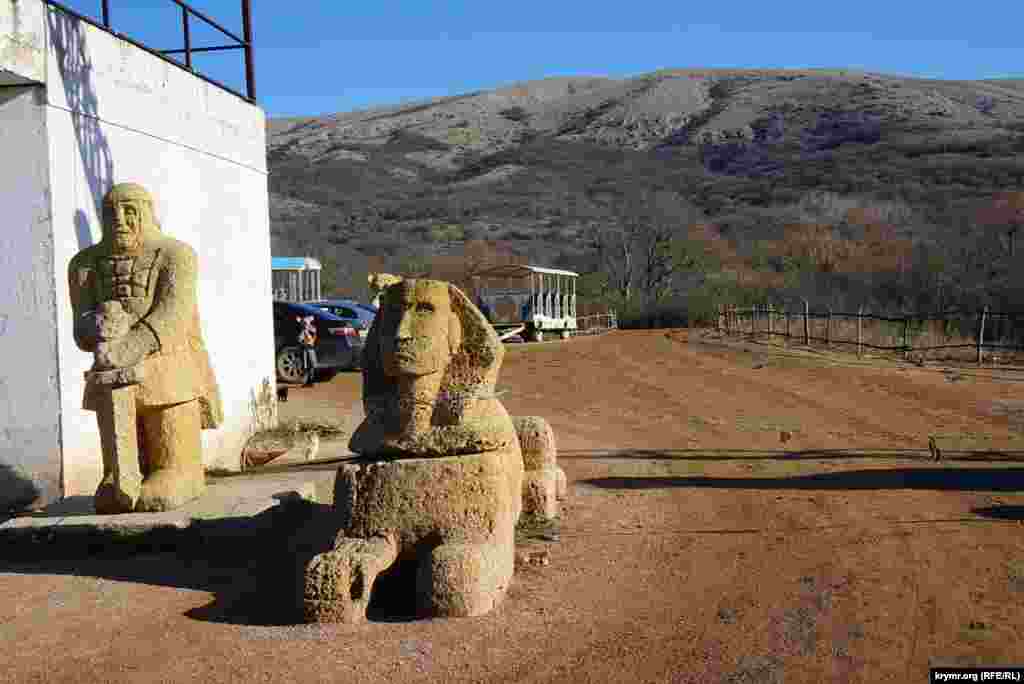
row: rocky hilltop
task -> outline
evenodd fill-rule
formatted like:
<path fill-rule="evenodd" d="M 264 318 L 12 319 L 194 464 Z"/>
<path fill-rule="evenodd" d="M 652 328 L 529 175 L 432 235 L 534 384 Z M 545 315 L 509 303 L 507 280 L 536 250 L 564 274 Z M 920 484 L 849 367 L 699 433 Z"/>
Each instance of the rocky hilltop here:
<path fill-rule="evenodd" d="M 554 78 L 421 102 L 318 117 L 272 120 L 268 122 L 272 224 L 276 252 L 304 250 L 352 265 L 365 255 L 395 260 L 405 255 L 456 252 L 467 240 L 482 239 L 543 261 L 568 263 L 584 258 L 586 226 L 609 219 L 601 205 L 591 201 L 595 187 L 618 192 L 639 184 L 659 185 L 689 199 L 714 222 L 737 225 L 739 215 L 783 209 L 813 190 L 902 203 L 946 216 L 1001 190 L 1024 187 L 1024 79 L 944 81 L 835 70 L 743 70 L 672 69 L 630 78 Z"/>

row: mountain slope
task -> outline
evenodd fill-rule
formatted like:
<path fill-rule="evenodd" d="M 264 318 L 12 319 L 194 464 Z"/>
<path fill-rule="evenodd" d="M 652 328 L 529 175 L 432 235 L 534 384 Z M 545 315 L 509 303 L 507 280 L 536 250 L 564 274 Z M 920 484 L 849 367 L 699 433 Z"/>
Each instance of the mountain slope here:
<path fill-rule="evenodd" d="M 971 216 L 997 191 L 1024 187 L 1024 79 L 942 81 L 839 70 L 758 70 L 670 69 L 630 78 L 552 78 L 457 96 L 320 117 L 268 121 L 272 228 L 275 253 L 309 251 L 342 266 L 342 281 L 370 265 L 378 267 L 410 255 L 458 254 L 468 240 L 487 240 L 501 250 L 548 264 L 587 265 L 589 230 L 614 220 L 606 204 L 593 200 L 595 191 L 620 192 L 639 187 L 662 187 L 695 204 L 742 253 L 744 244 L 775 237 L 811 191 L 827 191 L 864 205 L 879 202 L 899 203 L 915 216 L 907 230 L 930 240 Z"/>

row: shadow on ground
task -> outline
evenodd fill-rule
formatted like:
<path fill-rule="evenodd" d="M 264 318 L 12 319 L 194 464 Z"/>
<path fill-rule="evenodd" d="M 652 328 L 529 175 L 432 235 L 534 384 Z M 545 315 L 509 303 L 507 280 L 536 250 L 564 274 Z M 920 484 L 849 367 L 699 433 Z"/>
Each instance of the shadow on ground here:
<path fill-rule="evenodd" d="M 20 474 L 14 467 L 0 463 L 0 524 L 10 518 L 14 513 L 32 505 L 39 497 L 41 493 L 38 487 L 29 479 Z"/>
<path fill-rule="evenodd" d="M 746 461 L 775 460 L 781 461 L 818 460 L 934 460 L 929 449 L 819 449 L 797 450 L 715 449 L 610 449 L 606 450 L 559 450 L 558 459 L 579 460 L 627 459 L 698 461 Z M 1024 462 L 1024 450 L 942 450 L 942 461 Z"/>
<path fill-rule="evenodd" d="M 985 491 L 1014 492 L 1024 489 L 1024 468 L 957 468 L 948 469 L 938 468 L 904 468 L 860 470 L 769 478 L 763 477 L 712 477 L 698 476 L 676 477 L 605 477 L 580 480 L 581 484 L 607 489 L 706 488 L 780 490 L 900 490 L 904 489 L 946 491 Z"/>
<path fill-rule="evenodd" d="M 1024 506 L 1018 505 L 997 505 L 993 506 L 973 508 L 971 512 L 976 515 L 987 518 L 1002 520 L 1011 520 L 1024 521 Z"/>
<path fill-rule="evenodd" d="M 287 513 L 269 511 L 246 520 L 251 533 L 239 536 L 230 526 L 231 518 L 202 525 L 203 533 L 189 537 L 189 541 L 120 543 L 89 547 L 56 545 L 52 548 L 29 549 L 29 554 L 0 548 L 0 573 L 35 575 L 73 575 L 207 592 L 214 596 L 208 604 L 184 612 L 186 617 L 205 622 L 259 626 L 291 626 L 303 623 L 301 607 L 301 581 L 305 564 L 313 555 L 333 549 L 342 521 L 330 505 L 300 504 L 290 506 Z M 398 622 L 414 620 L 415 595 L 409 592 L 408 568 L 395 568 L 379 576 L 367 614 L 370 622 Z"/>
<path fill-rule="evenodd" d="M 89 576 L 111 580 L 210 592 L 215 597 L 208 605 L 187 611 L 186 616 L 202 621 L 263 626 L 294 624 L 299 621 L 287 614 L 287 606 L 280 596 L 285 588 L 275 584 L 268 584 L 265 569 L 266 558 L 199 557 L 175 551 L 157 551 L 123 556 L 117 554 L 94 554 L 87 558 L 16 561 L 0 560 L 0 573 Z"/>
<path fill-rule="evenodd" d="M 293 625 L 301 622 L 296 600 L 298 586 L 290 544 L 294 531 L 303 527 L 311 517 L 310 507 L 296 507 L 288 514 L 266 512 L 244 521 L 252 527 L 247 534 L 237 534 L 228 525 L 230 519 L 203 526 L 204 533 L 188 537 L 188 541 L 149 534 L 144 541 L 111 543 L 105 538 L 100 544 L 86 547 L 79 543 L 0 548 L 0 573 L 88 576 L 112 580 L 209 592 L 215 597 L 208 605 L 187 611 L 186 616 L 203 621 L 251 625 Z M 257 537 L 251 530 L 260 530 Z"/>

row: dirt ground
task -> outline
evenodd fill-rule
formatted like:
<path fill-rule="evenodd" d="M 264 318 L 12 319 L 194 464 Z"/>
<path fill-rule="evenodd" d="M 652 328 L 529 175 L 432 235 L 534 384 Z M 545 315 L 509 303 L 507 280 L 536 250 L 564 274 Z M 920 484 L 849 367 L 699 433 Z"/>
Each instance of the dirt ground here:
<path fill-rule="evenodd" d="M 2 680 L 18 682 L 280 682 L 720 682 L 732 684 L 814 682 L 926 682 L 928 665 L 1024 663 L 1024 422 L 1020 395 L 1024 373 L 970 368 L 948 371 L 753 344 L 723 343 L 685 331 L 622 331 L 596 337 L 509 347 L 498 388 L 512 415 L 544 415 L 554 427 L 570 487 L 558 535 L 528 542 L 550 552 L 550 565 L 522 567 L 505 603 L 491 615 L 472 619 L 420 621 L 382 620 L 357 627 L 274 624 L 258 607 L 288 589 L 259 582 L 261 557 L 213 561 L 166 554 L 28 564 L 0 561 Z M 357 420 L 360 376 L 351 372 L 314 388 L 293 391 L 282 415 Z M 938 435 L 946 457 L 934 463 L 927 448 L 928 435 Z"/>

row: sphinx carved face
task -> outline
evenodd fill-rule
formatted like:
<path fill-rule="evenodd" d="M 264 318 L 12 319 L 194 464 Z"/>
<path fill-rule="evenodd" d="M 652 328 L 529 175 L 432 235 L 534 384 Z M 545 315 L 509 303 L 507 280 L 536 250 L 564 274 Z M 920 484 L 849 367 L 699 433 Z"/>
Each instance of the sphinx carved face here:
<path fill-rule="evenodd" d="M 380 341 L 382 366 L 388 376 L 425 376 L 443 371 L 450 361 L 452 344 L 450 328 L 453 314 L 447 282 L 414 279 L 401 281 L 387 289 L 382 300 Z"/>

